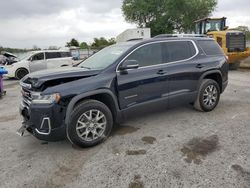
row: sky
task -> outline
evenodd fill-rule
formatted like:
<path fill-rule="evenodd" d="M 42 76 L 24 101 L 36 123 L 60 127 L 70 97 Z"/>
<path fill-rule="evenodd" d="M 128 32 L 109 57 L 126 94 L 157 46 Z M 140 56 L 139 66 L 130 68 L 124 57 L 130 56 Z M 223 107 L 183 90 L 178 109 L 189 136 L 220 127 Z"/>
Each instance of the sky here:
<path fill-rule="evenodd" d="M 88 43 L 92 42 L 94 37 L 104 37 L 108 38 L 115 37 L 126 29 L 136 27 L 136 26 L 125 21 L 121 10 L 122 0 L 6 0 L 0 0 L 0 46 L 18 48 L 31 48 L 35 45 L 41 48 L 46 48 L 50 46 L 65 46 L 66 42 L 75 37 L 80 42 L 86 41 Z M 218 5 L 213 15 L 215 17 L 220 17 L 224 16 L 228 18 L 227 25 L 231 27 L 236 27 L 239 25 L 246 25 L 250 27 L 250 9 L 249 0 L 218 0 Z"/>

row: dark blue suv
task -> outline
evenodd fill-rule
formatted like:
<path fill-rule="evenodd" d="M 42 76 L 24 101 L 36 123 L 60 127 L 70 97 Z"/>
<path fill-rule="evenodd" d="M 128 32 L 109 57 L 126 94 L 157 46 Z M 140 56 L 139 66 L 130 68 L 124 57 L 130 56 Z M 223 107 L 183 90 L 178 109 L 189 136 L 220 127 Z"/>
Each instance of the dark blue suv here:
<path fill-rule="evenodd" d="M 166 106 L 174 106 L 180 103 L 186 103 L 193 104 L 196 109 L 206 112 L 213 110 L 217 105 L 221 94 L 228 84 L 228 66 L 227 59 L 219 46 L 213 39 L 205 37 L 167 37 L 163 35 L 158 37 L 148 40 L 121 43 L 105 48 L 81 63 L 78 67 L 71 68 L 67 67 L 55 70 L 47 70 L 27 75 L 20 83 L 22 87 L 22 93 L 23 97 L 21 102 L 20 111 L 24 119 L 23 125 L 19 132 L 22 133 L 26 130 L 33 134 L 37 138 L 42 140 L 53 141 L 59 140 L 67 137 L 72 143 L 82 147 L 86 147 L 93 146 L 103 141 L 110 135 L 111 131 L 116 123 L 121 121 L 126 113 L 132 110 L 137 110 L 141 107 L 149 109 L 151 105 Z"/>

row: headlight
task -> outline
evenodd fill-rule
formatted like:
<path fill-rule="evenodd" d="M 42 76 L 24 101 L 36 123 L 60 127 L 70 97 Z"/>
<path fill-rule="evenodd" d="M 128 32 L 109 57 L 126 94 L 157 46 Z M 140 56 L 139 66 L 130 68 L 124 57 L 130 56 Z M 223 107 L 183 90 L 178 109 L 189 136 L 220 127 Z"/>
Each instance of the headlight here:
<path fill-rule="evenodd" d="M 41 95 L 41 93 L 34 93 L 30 94 L 32 95 L 32 103 L 35 104 L 51 104 L 55 102 L 59 102 L 60 98 L 61 98 L 59 94 L 58 93 L 47 95 Z"/>

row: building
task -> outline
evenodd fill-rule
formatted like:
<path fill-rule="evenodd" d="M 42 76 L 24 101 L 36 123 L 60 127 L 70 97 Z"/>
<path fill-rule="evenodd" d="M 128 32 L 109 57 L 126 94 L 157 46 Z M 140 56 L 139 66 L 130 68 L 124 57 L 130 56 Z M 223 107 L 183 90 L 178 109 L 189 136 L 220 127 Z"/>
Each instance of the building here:
<path fill-rule="evenodd" d="M 137 28 L 135 29 L 128 29 L 124 31 L 124 32 L 117 36 L 116 41 L 119 42 L 123 42 L 136 39 L 146 39 L 151 38 L 151 29 L 149 28 Z"/>

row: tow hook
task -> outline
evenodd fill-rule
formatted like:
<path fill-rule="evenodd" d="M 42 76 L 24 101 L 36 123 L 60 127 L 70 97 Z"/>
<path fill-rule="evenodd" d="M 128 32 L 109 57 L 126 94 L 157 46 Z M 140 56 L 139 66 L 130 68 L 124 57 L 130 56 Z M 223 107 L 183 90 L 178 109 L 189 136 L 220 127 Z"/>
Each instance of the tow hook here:
<path fill-rule="evenodd" d="M 24 136 L 24 134 L 27 128 L 25 122 L 22 122 L 22 126 L 18 129 L 16 133 L 20 136 Z"/>

